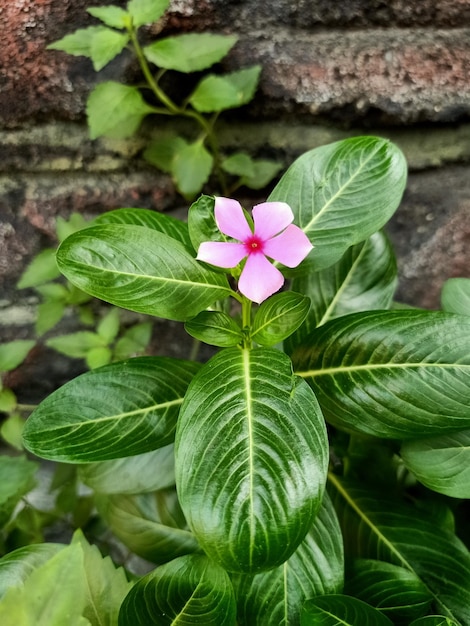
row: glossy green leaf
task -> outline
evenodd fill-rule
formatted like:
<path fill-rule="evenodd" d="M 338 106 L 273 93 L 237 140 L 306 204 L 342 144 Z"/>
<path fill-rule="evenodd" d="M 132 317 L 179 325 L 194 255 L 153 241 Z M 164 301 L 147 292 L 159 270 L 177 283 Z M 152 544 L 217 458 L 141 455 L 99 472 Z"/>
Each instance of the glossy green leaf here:
<path fill-rule="evenodd" d="M 238 38 L 232 35 L 221 35 L 209 33 L 189 33 L 171 37 L 163 38 L 147 46 L 143 50 L 147 59 L 161 68 L 170 69 L 186 73 L 201 71 L 220 61 L 236 43 Z"/>
<path fill-rule="evenodd" d="M 84 56 L 89 57 L 92 61 L 95 71 L 99 71 L 123 50 L 129 39 L 128 34 L 119 32 L 101 25 L 99 26 L 92 26 L 85 29 L 80 29 L 47 46 L 48 49 L 61 50 L 75 56 Z"/>
<path fill-rule="evenodd" d="M 55 259 L 55 254 L 56 250 L 53 248 L 47 248 L 38 253 L 27 266 L 18 281 L 17 288 L 20 289 L 31 287 L 35 287 L 56 278 L 60 275 Z"/>
<path fill-rule="evenodd" d="M 118 6 L 112 5 L 107 6 L 97 7 L 90 7 L 86 9 L 89 14 L 101 20 L 103 23 L 112 28 L 123 29 L 129 22 L 129 14 L 125 10 Z"/>
<path fill-rule="evenodd" d="M 295 215 L 294 223 L 301 227 L 315 246 L 297 273 L 315 271 L 328 267 L 340 259 L 349 247 L 365 240 L 385 224 L 399 205 L 406 182 L 406 162 L 400 150 L 387 140 L 371 136 L 351 138 L 316 148 L 299 157 L 289 168 L 269 196 L 268 201 L 284 201 L 290 205 Z"/>
<path fill-rule="evenodd" d="M 189 531 L 174 489 L 168 489 L 145 494 L 140 494 L 132 496 L 121 495 L 99 496 L 97 502 L 99 512 L 111 530 L 132 552 L 149 561 L 159 564 L 164 563 L 179 556 L 199 551 L 198 543 L 193 534 Z"/>
<path fill-rule="evenodd" d="M 49 396 L 39 405 L 26 422 L 23 435 L 26 448 L 43 458 L 77 463 L 102 461 L 140 454 L 165 446 L 173 440 L 178 413 L 189 382 L 200 367 L 197 363 L 164 357 L 138 357 L 124 362 L 111 364 L 84 374 L 67 383 Z"/>
<path fill-rule="evenodd" d="M 333 320 L 310 333 L 303 346 L 295 350 L 292 357 L 297 373 L 308 381 L 318 398 L 326 419 L 336 426 L 347 431 L 364 433 L 379 437 L 402 439 L 439 435 L 470 427 L 469 385 L 470 381 L 470 318 L 439 312 L 412 310 L 399 310 L 357 313 Z"/>
<path fill-rule="evenodd" d="M 19 587 L 23 585 L 30 574 L 42 565 L 65 547 L 63 544 L 55 543 L 39 543 L 21 547 L 6 554 L 0 559 L 0 598 L 4 596 L 8 588 L 13 587 Z"/>
<path fill-rule="evenodd" d="M 411 622 L 409 626 L 459 626 L 459 624 L 453 620 L 445 617 L 446 616 L 440 616 L 434 615 L 436 616 L 428 616 L 420 618 Z"/>
<path fill-rule="evenodd" d="M 464 315 L 470 315 L 470 278 L 451 278 L 445 282 L 442 289 L 441 298 L 442 306 L 444 310 L 453 313 Z"/>
<path fill-rule="evenodd" d="M 219 76 L 220 75 L 210 75 L 202 79 L 188 100 L 196 110 L 203 113 L 218 112 L 226 109 L 235 108 L 247 103 L 253 98 L 258 82 L 259 77 L 261 70 L 261 66 L 255 66 Z"/>
<path fill-rule="evenodd" d="M 167 135 L 151 141 L 148 143 L 143 153 L 143 158 L 148 162 L 165 172 L 170 173 L 172 172 L 172 166 L 175 155 L 183 149 L 187 144 L 186 140 L 179 136 Z"/>
<path fill-rule="evenodd" d="M 0 455 L 0 529 L 8 521 L 16 506 L 23 496 L 33 489 L 36 483 L 35 476 L 39 464 L 29 460 L 24 456 L 12 456 Z"/>
<path fill-rule="evenodd" d="M 243 334 L 241 329 L 231 316 L 219 311 L 204 311 L 191 320 L 185 323 L 185 330 L 193 337 L 208 344 L 223 347 L 231 347 L 240 344 L 243 338 Z"/>
<path fill-rule="evenodd" d="M 35 346 L 36 342 L 33 340 L 20 340 L 14 340 L 6 343 L 0 344 L 0 372 L 5 372 L 13 370 L 23 362 L 31 349 Z"/>
<path fill-rule="evenodd" d="M 364 601 L 378 609 L 395 623 L 407 626 L 410 621 L 426 614 L 432 602 L 432 595 L 423 582 L 419 578 L 416 573 L 403 567 L 382 561 L 367 559 L 355 559 L 348 571 L 346 576 L 345 593 Z"/>
<path fill-rule="evenodd" d="M 275 295 L 264 301 L 256 312 L 253 323 L 252 338 L 255 342 L 263 346 L 273 346 L 282 341 L 298 328 L 306 318 L 310 307 L 310 298 L 298 293 L 287 291 Z"/>
<path fill-rule="evenodd" d="M 153 112 L 153 108 L 146 104 L 139 90 L 135 87 L 112 81 L 108 81 L 99 84 L 91 93 L 87 102 L 87 114 L 90 137 L 94 139 L 103 135 L 114 138 L 127 138 L 136 132 L 145 116 Z"/>
<path fill-rule="evenodd" d="M 294 278 L 292 285 L 293 290 L 309 296 L 311 300 L 311 307 L 307 318 L 301 328 L 285 343 L 289 354 L 294 347 L 304 343 L 307 337 L 314 329 L 330 320 L 353 312 L 382 309 L 388 309 L 391 305 L 397 282 L 397 269 L 393 250 L 386 236 L 381 232 L 377 232 L 365 241 L 351 247 L 336 264 L 318 272 L 311 272 L 307 275 Z"/>
<path fill-rule="evenodd" d="M 349 596 L 337 594 L 319 596 L 309 600 L 304 604 L 300 624 L 302 626 L 391 626 L 394 624 L 390 620 L 376 609 L 358 599 Z"/>
<path fill-rule="evenodd" d="M 233 589 L 227 573 L 203 555 L 189 555 L 181 557 L 162 566 L 138 581 L 124 601 L 119 617 L 119 626 L 160 626 L 182 624 L 200 624 L 204 626 L 236 626 L 236 611 Z"/>
<path fill-rule="evenodd" d="M 103 224 L 75 233 L 60 245 L 57 255 L 58 265 L 66 277 L 74 284 L 87 293 L 116 305 L 135 311 L 183 322 L 193 317 L 217 300 L 229 296 L 230 289 L 225 275 L 213 272 L 197 261 L 182 244 L 167 235 L 145 227 L 125 224 Z"/>
<path fill-rule="evenodd" d="M 201 243 L 209 241 L 226 241 L 227 237 L 219 230 L 215 220 L 214 212 L 215 200 L 214 196 L 202 195 L 189 207 L 188 218 L 188 225 L 189 233 L 193 248 L 197 251 Z"/>
<path fill-rule="evenodd" d="M 188 228 L 186 223 L 169 215 L 151 210 L 139 208 L 124 208 L 106 212 L 95 218 L 94 224 L 125 224 L 143 226 L 157 231 L 163 233 L 185 245 L 191 248 L 191 241 L 189 237 Z"/>
<path fill-rule="evenodd" d="M 187 144 L 176 152 L 173 158 L 171 166 L 171 171 L 176 183 L 178 189 L 185 198 L 190 199 L 201 192 L 203 186 L 207 181 L 211 173 L 214 160 L 213 157 L 205 147 L 203 141 L 199 140 L 191 144 Z"/>
<path fill-rule="evenodd" d="M 133 456 L 97 463 L 92 463 L 79 466 L 78 470 L 81 481 L 96 492 L 106 494 L 132 494 L 153 491 L 166 488 L 175 484 L 174 469 L 174 445 L 170 444 L 156 450 Z"/>
<path fill-rule="evenodd" d="M 440 436 L 405 442 L 401 447 L 401 456 L 406 466 L 416 477 L 422 483 L 431 489 L 449 496 L 459 498 L 470 498 L 470 429 Z"/>
<path fill-rule="evenodd" d="M 330 491 L 342 528 L 347 558 L 365 558 L 391 562 L 408 570 L 419 577 L 433 597 L 432 607 L 435 611 L 453 619 L 459 624 L 468 624 L 470 619 L 470 555 L 467 549 L 454 533 L 436 525 L 435 520 L 416 508 L 392 497 L 387 498 L 384 494 L 363 488 L 332 475 L 329 483 Z"/>
<path fill-rule="evenodd" d="M 254 575 L 236 575 L 232 577 L 238 604 L 238 622 L 239 626 L 254 624 L 258 626 L 291 626 L 299 623 L 302 604 L 307 599 L 317 595 L 338 593 L 342 590 L 344 573 L 342 537 L 335 511 L 329 497 L 325 494 L 318 515 L 306 537 L 291 557 L 282 565 L 272 570 Z"/>
<path fill-rule="evenodd" d="M 328 460 L 325 425 L 315 397 L 305 382 L 294 376 L 289 358 L 277 350 L 260 348 L 249 351 L 231 347 L 219 353 L 204 365 L 189 387 L 179 416 L 175 444 L 176 482 L 182 508 L 190 526 L 205 552 L 229 571 L 252 573 L 280 565 L 291 555 L 306 536 L 321 502 Z M 265 524 L 269 518 L 269 533 Z"/>
<path fill-rule="evenodd" d="M 127 10 L 133 18 L 133 23 L 136 28 L 146 24 L 149 24 L 156 21 L 162 17 L 168 7 L 170 0 L 130 0 L 127 4 Z"/>

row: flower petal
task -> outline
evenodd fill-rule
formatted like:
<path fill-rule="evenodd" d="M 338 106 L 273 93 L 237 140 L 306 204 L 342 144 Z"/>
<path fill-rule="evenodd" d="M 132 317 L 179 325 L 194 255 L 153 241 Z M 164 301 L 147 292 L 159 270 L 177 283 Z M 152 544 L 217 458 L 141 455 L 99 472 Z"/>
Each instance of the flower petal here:
<path fill-rule="evenodd" d="M 310 241 L 303 231 L 297 225 L 289 225 L 282 233 L 270 239 L 264 243 L 263 252 L 269 257 L 279 262 L 288 267 L 293 268 L 300 264 L 309 253 L 313 247 Z"/>
<path fill-rule="evenodd" d="M 254 223 L 254 233 L 264 241 L 276 235 L 286 228 L 293 220 L 294 216 L 289 204 L 282 202 L 265 202 L 254 206 L 252 212 Z"/>
<path fill-rule="evenodd" d="M 216 197 L 215 202 L 215 210 L 214 208 L 216 222 L 218 227 L 221 232 L 242 242 L 253 234 L 244 214 L 241 206 L 239 202 L 235 200 L 223 197 Z"/>
<path fill-rule="evenodd" d="M 240 277 L 238 284 L 238 288 L 241 293 L 251 300 L 259 304 L 281 288 L 284 282 L 284 278 L 280 271 L 271 264 L 262 253 L 258 253 L 249 255 Z"/>
<path fill-rule="evenodd" d="M 224 242 L 205 242 L 200 244 L 196 259 L 202 261 L 209 263 L 215 266 L 226 268 L 233 268 L 247 255 L 243 244 Z"/>

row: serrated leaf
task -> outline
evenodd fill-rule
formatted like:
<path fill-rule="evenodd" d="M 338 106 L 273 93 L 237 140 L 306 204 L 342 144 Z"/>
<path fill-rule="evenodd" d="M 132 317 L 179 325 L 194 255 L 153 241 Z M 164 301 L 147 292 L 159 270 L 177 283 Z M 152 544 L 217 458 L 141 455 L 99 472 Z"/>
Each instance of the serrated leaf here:
<path fill-rule="evenodd" d="M 178 412 L 188 385 L 190 381 L 199 368 L 199 364 L 167 357 L 138 357 L 127 361 L 113 364 L 85 373 L 69 382 L 54 392 L 41 403 L 27 420 L 24 431 L 24 442 L 27 449 L 44 458 L 75 463 L 102 461 L 144 453 L 168 445 L 173 440 Z"/>
<path fill-rule="evenodd" d="M 5 372 L 13 370 L 23 362 L 29 352 L 34 346 L 36 342 L 33 340 L 16 340 L 6 343 L 0 344 L 0 372 Z"/>
<path fill-rule="evenodd" d="M 470 381 L 470 318 L 434 311 L 398 310 L 357 313 L 332 320 L 311 333 L 304 344 L 294 351 L 292 357 L 297 373 L 308 381 L 318 398 L 326 419 L 341 429 L 386 438 L 407 439 L 448 433 L 470 427 L 469 385 Z"/>
<path fill-rule="evenodd" d="M 60 269 L 71 282 L 87 293 L 111 303 L 131 310 L 177 321 L 184 321 L 196 315 L 217 300 L 227 297 L 231 292 L 226 276 L 207 269 L 193 257 L 183 245 L 165 234 L 144 227 L 125 224 L 105 224 L 89 228 L 74 234 L 62 243 L 56 256 Z"/>
<path fill-rule="evenodd" d="M 129 21 L 129 13 L 120 7 L 113 5 L 97 7 L 90 7 L 86 9 L 89 14 L 101 20 L 105 24 L 111 28 L 124 29 Z"/>
<path fill-rule="evenodd" d="M 258 82 L 259 77 L 261 70 L 261 65 L 248 68 L 220 76 L 212 74 L 202 79 L 188 100 L 196 110 L 203 113 L 218 112 L 226 109 L 235 108 L 247 103 L 253 98 Z"/>
<path fill-rule="evenodd" d="M 310 306 L 310 298 L 298 293 L 289 291 L 277 294 L 268 299 L 263 302 L 256 313 L 253 323 L 252 338 L 255 342 L 263 346 L 273 346 L 282 341 L 291 334 L 301 325 L 308 313 Z"/>
<path fill-rule="evenodd" d="M 138 581 L 123 602 L 119 618 L 119 626 L 160 626 L 176 624 L 200 624 L 204 626 L 236 626 L 236 613 L 233 589 L 227 573 L 203 555 L 189 555 L 178 558 L 158 568 Z"/>
<path fill-rule="evenodd" d="M 235 176 L 239 176 L 252 177 L 254 174 L 254 162 L 250 155 L 244 152 L 239 152 L 229 156 L 222 161 L 221 166 L 224 171 Z"/>
<path fill-rule="evenodd" d="M 233 319 L 225 313 L 218 311 L 204 311 L 191 320 L 185 323 L 185 330 L 193 337 L 208 344 L 223 347 L 231 347 L 240 344 L 243 338 L 243 334 L 241 329 Z"/>
<path fill-rule="evenodd" d="M 20 499 L 30 491 L 32 490 L 36 483 L 35 476 L 39 464 L 29 460 L 24 456 L 19 456 L 13 457 L 2 455 L 0 458 L 0 529 L 8 521 Z"/>
<path fill-rule="evenodd" d="M 137 27 L 157 21 L 161 17 L 162 17 L 169 5 L 169 0 L 130 0 L 127 4 L 127 10 L 132 17 L 134 26 Z"/>
<path fill-rule="evenodd" d="M 393 624 L 390 620 L 376 609 L 362 601 L 345 595 L 335 594 L 316 597 L 308 600 L 304 605 L 302 612 L 300 624 L 302 626 L 392 626 Z"/>
<path fill-rule="evenodd" d="M 90 43 L 94 33 L 98 30 L 99 32 L 103 27 L 101 26 L 93 26 L 83 29 L 79 29 L 48 45 L 46 49 L 64 51 L 69 54 L 75 56 L 90 56 Z"/>
<path fill-rule="evenodd" d="M 240 184 L 256 190 L 265 188 L 272 180 L 283 168 L 282 164 L 271 160 L 262 159 L 258 159 L 253 161 L 254 172 L 250 175 L 244 175 L 241 180 Z"/>
<path fill-rule="evenodd" d="M 301 272 L 318 271 L 331 265 L 340 259 L 349 247 L 365 240 L 386 223 L 399 205 L 406 182 L 406 161 L 400 150 L 387 140 L 371 136 L 351 138 L 313 149 L 300 157 L 292 164 L 271 193 L 268 200 L 288 202 L 294 213 L 294 222 L 303 229 L 315 247 L 302 265 Z"/>
<path fill-rule="evenodd" d="M 441 302 L 444 310 L 453 313 L 464 315 L 470 315 L 470 278 L 451 278 L 446 281 L 443 286 L 441 296 Z"/>
<path fill-rule="evenodd" d="M 47 49 L 61 50 L 75 56 L 84 56 L 89 57 L 92 61 L 95 71 L 99 71 L 123 50 L 129 39 L 128 33 L 121 33 L 101 25 L 99 26 L 92 26 L 85 29 L 80 29 L 49 45 Z"/>
<path fill-rule="evenodd" d="M 85 358 L 88 369 L 95 369 L 103 366 L 109 364 L 112 360 L 112 353 L 111 349 L 107 346 L 100 346 L 89 349 L 86 353 Z"/>
<path fill-rule="evenodd" d="M 233 35 L 221 35 L 209 33 L 190 33 L 161 39 L 143 48 L 143 52 L 148 60 L 161 68 L 169 69 L 187 73 L 201 71 L 220 61 L 236 43 L 238 38 Z"/>
<path fill-rule="evenodd" d="M 79 466 L 78 473 L 81 481 L 96 492 L 109 495 L 116 494 L 128 495 L 153 491 L 167 488 L 175 484 L 174 469 L 174 445 L 170 444 L 161 448 L 143 454 L 97 463 L 86 464 Z"/>
<path fill-rule="evenodd" d="M 98 510 L 114 534 L 134 553 L 147 560 L 157 564 L 161 564 L 179 556 L 199 551 L 198 543 L 193 534 L 189 531 L 180 507 L 176 493 L 174 489 L 167 489 L 154 492 L 135 495 L 100 495 L 97 499 Z"/>
<path fill-rule="evenodd" d="M 445 435 L 413 441 L 405 442 L 402 446 L 400 453 L 406 466 L 416 477 L 424 485 L 433 490 L 455 498 L 470 498 L 470 430 L 469 429 Z"/>
<path fill-rule="evenodd" d="M 165 136 L 155 140 L 150 141 L 143 153 L 143 157 L 146 161 L 162 170 L 163 172 L 171 173 L 173 160 L 176 154 L 189 144 L 187 142 L 183 137 L 170 135 L 171 136 Z"/>
<path fill-rule="evenodd" d="M 76 358 L 85 358 L 89 350 L 94 348 L 103 346 L 103 339 L 95 333 L 90 331 L 78 331 L 78 332 L 67 335 L 52 337 L 46 340 L 46 345 L 69 357 Z"/>
<path fill-rule="evenodd" d="M 137 88 L 112 81 L 108 81 L 99 84 L 91 93 L 87 102 L 87 114 L 90 136 L 93 140 L 102 135 L 114 138 L 125 138 L 134 134 L 140 125 L 143 118 L 148 114 L 153 112 L 153 108 L 146 103 Z"/>
<path fill-rule="evenodd" d="M 342 590 L 344 573 L 342 537 L 335 511 L 329 497 L 325 494 L 321 507 L 312 527 L 304 540 L 290 558 L 282 565 L 277 568 L 251 576 L 245 575 L 236 575 L 232 577 L 237 599 L 239 624 L 250 624 L 254 623 L 258 626 L 289 626 L 299 623 L 301 608 L 304 601 L 312 596 L 333 593 L 338 593 Z"/>
<path fill-rule="evenodd" d="M 171 171 L 179 191 L 186 199 L 190 199 L 199 193 L 209 177 L 212 170 L 213 162 L 213 157 L 205 147 L 202 141 L 198 141 L 184 146 L 175 153 L 171 166 Z"/>
<path fill-rule="evenodd" d="M 419 577 L 433 596 L 433 610 L 451 618 L 459 624 L 468 624 L 470 617 L 470 556 L 468 550 L 455 534 L 436 525 L 434 520 L 414 507 L 392 497 L 388 498 L 381 493 L 364 488 L 330 474 L 329 489 L 342 527 L 347 558 L 366 558 L 387 561 L 405 568 Z"/>
<path fill-rule="evenodd" d="M 17 284 L 17 288 L 20 289 L 31 287 L 36 287 L 54 279 L 60 276 L 60 272 L 56 264 L 55 255 L 56 250 L 53 248 L 47 248 L 38 253 L 27 266 L 23 272 Z"/>
<path fill-rule="evenodd" d="M 210 557 L 230 571 L 252 573 L 282 564 L 295 550 L 308 532 L 321 502 L 328 459 L 325 425 L 314 395 L 303 381 L 292 375 L 291 363 L 287 356 L 277 350 L 258 348 L 250 351 L 231 348 L 220 352 L 205 364 L 188 389 L 179 416 L 175 444 L 176 482 L 183 511 L 202 548 Z M 266 519 L 269 519 L 269 533 L 266 532 Z"/>
<path fill-rule="evenodd" d="M 301 328 L 285 342 L 290 354 L 294 347 L 303 343 L 307 337 L 314 329 L 330 320 L 355 312 L 390 308 L 397 283 L 397 268 L 393 250 L 386 236 L 381 232 L 377 232 L 365 241 L 349 248 L 340 260 L 334 265 L 318 272 L 311 272 L 307 275 L 294 278 L 291 289 L 310 297 L 311 303 L 309 314 Z"/>

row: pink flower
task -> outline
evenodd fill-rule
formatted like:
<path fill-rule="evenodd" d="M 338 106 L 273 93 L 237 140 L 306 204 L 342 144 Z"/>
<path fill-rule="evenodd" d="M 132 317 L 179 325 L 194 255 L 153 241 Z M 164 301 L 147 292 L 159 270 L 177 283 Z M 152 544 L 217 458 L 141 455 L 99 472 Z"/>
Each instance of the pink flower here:
<path fill-rule="evenodd" d="M 215 219 L 220 232 L 241 242 L 205 242 L 199 245 L 197 259 L 224 268 L 235 268 L 246 256 L 246 261 L 242 270 L 238 284 L 239 291 L 249 299 L 255 302 L 260 303 L 280 289 L 285 281 L 281 272 L 271 264 L 267 257 L 292 268 L 300 264 L 313 247 L 305 233 L 298 227 L 291 224 L 294 216 L 290 206 L 283 202 L 267 202 L 256 205 L 252 211 L 254 231 L 250 226 L 238 201 L 218 196 L 215 201 Z"/>

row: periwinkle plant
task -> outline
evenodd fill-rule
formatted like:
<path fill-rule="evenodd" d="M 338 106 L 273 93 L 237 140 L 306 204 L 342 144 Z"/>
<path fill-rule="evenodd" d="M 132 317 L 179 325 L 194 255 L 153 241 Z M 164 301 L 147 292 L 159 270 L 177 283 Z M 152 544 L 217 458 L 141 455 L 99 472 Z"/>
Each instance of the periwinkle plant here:
<path fill-rule="evenodd" d="M 115 534 L 137 553 L 159 566 L 134 584 L 121 605 L 119 626 L 188 623 L 222 625 L 435 624 L 425 617 L 438 614 L 452 624 L 470 624 L 470 557 L 449 523 L 455 505 L 444 496 L 470 497 L 465 463 L 450 470 L 442 442 L 467 459 L 470 424 L 470 316 L 460 313 L 395 307 L 396 265 L 391 245 L 381 230 L 398 206 L 406 183 L 406 162 L 400 150 L 387 140 L 371 136 L 354 138 L 313 149 L 294 162 L 266 200 L 250 214 L 230 199 L 203 196 L 190 207 L 187 223 L 143 209 L 116 209 L 97 218 L 92 226 L 72 234 L 60 246 L 56 260 L 65 277 L 84 292 L 127 309 L 182 322 L 191 336 L 221 349 L 205 363 L 166 357 L 138 357 L 99 368 L 77 377 L 49 396 L 31 415 L 24 430 L 24 445 L 38 457 L 80 465 L 82 479 L 96 491 L 98 509 Z M 425 450 L 435 451 L 441 470 L 429 463 Z M 434 492 L 439 492 L 440 507 L 431 506 Z"/>

